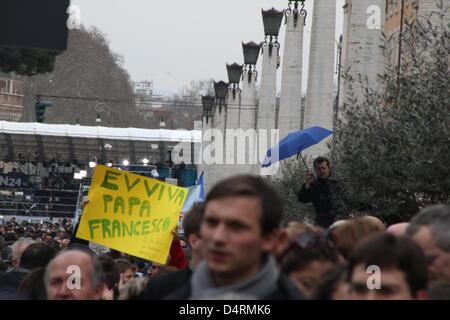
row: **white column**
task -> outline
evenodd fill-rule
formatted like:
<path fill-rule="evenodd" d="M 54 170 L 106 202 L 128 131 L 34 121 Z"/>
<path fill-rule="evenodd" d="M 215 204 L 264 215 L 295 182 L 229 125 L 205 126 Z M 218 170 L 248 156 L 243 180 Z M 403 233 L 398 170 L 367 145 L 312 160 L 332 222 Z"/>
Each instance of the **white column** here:
<path fill-rule="evenodd" d="M 301 116 L 302 77 L 303 39 L 304 16 L 301 15 L 297 9 L 297 13 L 293 12 L 286 17 L 286 29 L 284 53 L 282 63 L 282 73 L 281 96 L 279 113 L 278 118 L 278 127 L 280 131 L 280 139 L 282 139 L 290 133 L 300 130 L 301 126 L 300 120 Z M 295 24 L 295 14 L 297 14 L 297 19 Z"/>
<path fill-rule="evenodd" d="M 240 128 L 245 132 L 249 133 L 254 130 L 256 134 L 257 101 L 257 93 L 256 89 L 257 73 L 252 71 L 251 78 L 249 72 L 244 72 L 243 77 L 241 97 Z M 255 174 L 259 172 L 258 167 L 257 135 L 253 135 L 253 145 L 251 145 L 250 139 L 247 140 L 246 149 L 246 155 L 238 154 L 241 157 L 245 156 L 247 168 L 246 168 L 245 172 L 251 174 Z"/>
<path fill-rule="evenodd" d="M 336 6 L 335 2 L 327 0 L 315 0 L 314 4 L 310 51 L 308 81 L 305 114 L 305 128 L 315 126 L 319 126 L 333 131 L 333 107 L 335 98 L 334 81 L 334 73 L 336 45 L 335 36 L 336 10 Z M 318 144 L 305 150 L 304 154 L 313 158 L 317 156 L 325 154 L 329 151 L 326 144 L 331 138 L 328 138 Z"/>
<path fill-rule="evenodd" d="M 256 81 L 257 73 L 252 72 L 251 77 L 249 83 L 249 73 L 244 71 L 243 76 L 241 95 L 241 106 L 239 127 L 244 130 L 256 128 L 256 118 L 257 102 Z"/>
<path fill-rule="evenodd" d="M 279 44 L 264 43 L 262 46 L 263 53 L 263 57 L 261 77 L 260 95 L 258 112 L 257 125 L 258 129 L 275 129 L 275 118 L 276 96 L 276 79 L 279 56 L 278 55 Z M 269 49 L 272 45 L 272 50 Z"/>
<path fill-rule="evenodd" d="M 258 162 L 256 166 L 257 170 L 256 174 L 266 175 L 270 175 L 274 174 L 273 170 L 278 169 L 274 166 L 267 168 L 261 168 L 262 159 L 260 159 L 261 154 L 265 153 L 272 146 L 270 138 L 272 129 L 275 129 L 276 97 L 276 78 L 279 59 L 278 51 L 279 47 L 278 43 L 262 43 L 263 57 L 261 79 L 261 83 L 259 101 L 259 106 L 257 112 L 257 130 L 259 133 L 263 129 L 267 130 L 266 142 L 268 141 L 266 150 L 260 149 L 259 150 Z"/>
<path fill-rule="evenodd" d="M 229 91 L 227 101 L 226 123 L 226 129 L 236 129 L 239 127 L 240 109 L 240 94 L 236 89 L 235 95 L 233 98 L 232 87 Z"/>
<path fill-rule="evenodd" d="M 200 174 L 203 170 L 204 174 L 204 180 L 205 196 L 209 189 L 210 191 L 213 172 L 213 166 L 207 165 L 205 162 L 204 155 L 204 151 L 203 153 L 205 146 L 210 142 L 205 142 L 203 139 L 204 135 L 206 131 L 211 129 L 212 127 L 212 121 L 213 121 L 211 117 L 209 117 L 208 121 L 207 119 L 204 115 L 202 118 L 202 142 L 200 150 L 201 155 L 199 156 L 201 161 L 201 163 L 197 166 L 199 173 Z"/>
<path fill-rule="evenodd" d="M 212 128 L 220 131 L 223 137 L 221 141 L 217 140 L 214 142 L 216 146 L 221 147 L 223 152 L 224 148 L 224 140 L 225 128 L 226 110 L 224 105 L 220 111 L 219 105 L 214 108 L 214 117 L 212 123 Z M 222 164 L 212 164 L 208 166 L 210 171 L 210 181 L 209 186 L 212 187 L 219 181 L 221 180 L 223 167 L 221 169 Z M 224 156 L 222 153 L 221 162 L 224 163 Z M 217 148 L 215 152 L 218 152 Z"/>
<path fill-rule="evenodd" d="M 382 35 L 384 28 L 386 0 L 346 0 L 344 15 L 344 25 L 342 62 L 343 66 L 342 71 L 349 70 L 349 76 L 355 80 L 350 84 L 349 80 L 341 79 L 341 87 L 339 101 L 341 109 L 347 98 L 349 89 L 352 93 L 353 97 L 359 100 L 364 98 L 362 89 L 358 82 L 359 75 L 366 78 L 370 87 L 375 88 L 379 85 L 377 81 L 377 75 L 383 71 L 384 65 L 383 57 L 380 47 L 383 44 Z M 373 26 L 373 19 L 374 11 L 367 10 L 374 7 L 380 15 L 379 20 L 380 24 L 378 29 Z"/>

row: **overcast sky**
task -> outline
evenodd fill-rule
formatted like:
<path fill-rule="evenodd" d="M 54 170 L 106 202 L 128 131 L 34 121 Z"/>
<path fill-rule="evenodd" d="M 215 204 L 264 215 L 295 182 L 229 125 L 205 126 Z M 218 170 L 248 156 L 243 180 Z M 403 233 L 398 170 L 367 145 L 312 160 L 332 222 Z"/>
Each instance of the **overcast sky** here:
<path fill-rule="evenodd" d="M 225 63 L 243 62 L 241 41 L 247 42 L 251 41 L 260 42 L 264 40 L 264 32 L 260 8 L 267 9 L 274 7 L 279 10 L 287 8 L 288 0 L 117 0 L 71 0 L 72 4 L 78 5 L 81 10 L 82 23 L 87 26 L 96 26 L 105 34 L 113 51 L 124 57 L 124 66 L 134 81 L 145 80 L 153 80 L 155 88 L 163 92 L 175 92 L 193 80 L 213 78 L 217 81 L 227 79 Z M 304 49 L 308 52 L 312 19 L 312 0 L 306 0 L 306 8 L 308 15 L 306 26 Z M 341 35 L 343 14 L 342 7 L 345 0 L 336 0 L 338 13 L 336 39 Z M 281 28 L 279 40 L 283 49 L 285 24 Z M 307 70 L 308 55 L 304 54 L 304 70 Z M 303 80 L 306 84 L 306 71 Z M 257 70 L 261 70 L 260 66 L 261 58 Z M 281 73 L 279 68 L 279 79 Z"/>

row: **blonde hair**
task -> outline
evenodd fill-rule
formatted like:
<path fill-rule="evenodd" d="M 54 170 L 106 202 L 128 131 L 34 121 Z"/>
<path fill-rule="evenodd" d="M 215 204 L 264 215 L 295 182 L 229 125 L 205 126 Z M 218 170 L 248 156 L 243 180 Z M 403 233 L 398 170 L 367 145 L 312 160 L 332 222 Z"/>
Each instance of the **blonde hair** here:
<path fill-rule="evenodd" d="M 346 222 L 336 227 L 332 230 L 332 240 L 342 256 L 347 260 L 350 253 L 357 244 L 363 239 L 371 235 L 376 233 L 385 231 L 385 228 L 383 224 L 378 222 L 372 217 L 358 217 L 346 221 Z"/>
<path fill-rule="evenodd" d="M 119 289 L 119 300 L 130 300 L 138 298 L 143 291 L 144 291 L 150 278 L 148 277 L 141 277 L 132 280 Z"/>

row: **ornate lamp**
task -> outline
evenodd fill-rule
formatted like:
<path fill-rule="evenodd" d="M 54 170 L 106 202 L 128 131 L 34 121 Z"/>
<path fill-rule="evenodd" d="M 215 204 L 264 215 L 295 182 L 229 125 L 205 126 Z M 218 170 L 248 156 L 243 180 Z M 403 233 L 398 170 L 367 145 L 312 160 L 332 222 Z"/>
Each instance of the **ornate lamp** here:
<path fill-rule="evenodd" d="M 226 64 L 229 81 L 229 84 L 232 84 L 232 88 L 229 89 L 232 90 L 234 100 L 236 96 L 236 92 L 240 92 L 239 85 L 243 70 L 243 65 L 240 65 L 236 63 L 234 63 L 230 65 Z"/>
<path fill-rule="evenodd" d="M 242 42 L 243 51 L 244 57 L 244 61 L 245 67 L 244 72 L 248 73 L 248 81 L 250 84 L 253 71 L 257 76 L 256 66 L 258 59 L 261 47 L 262 46 L 252 41 L 247 43 Z M 248 67 L 248 71 L 247 72 L 247 67 Z"/>
<path fill-rule="evenodd" d="M 227 83 L 223 81 L 218 81 L 220 82 L 214 82 L 214 89 L 215 93 L 216 103 L 219 107 L 219 114 L 221 114 L 222 108 L 222 107 L 226 107 L 226 101 L 228 89 L 228 83 Z"/>
<path fill-rule="evenodd" d="M 209 117 L 211 117 L 211 113 L 214 106 L 215 98 L 214 96 L 206 95 L 207 96 L 202 96 L 202 103 L 204 112 L 204 116 L 206 117 L 207 124 L 208 122 Z"/>
<path fill-rule="evenodd" d="M 280 28 L 283 19 L 284 13 L 284 9 L 283 11 L 279 11 L 273 8 L 267 10 L 262 10 L 262 14 L 265 34 L 265 44 L 267 44 L 267 40 L 269 37 L 269 55 L 272 56 L 272 49 L 275 44 L 279 50 L 278 36 Z M 273 38 L 275 38 L 275 42 L 273 42 Z"/>
<path fill-rule="evenodd" d="M 307 12 L 304 8 L 305 4 L 305 0 L 289 0 L 288 7 L 289 5 L 289 9 L 285 10 L 285 13 L 286 17 L 291 14 L 295 15 L 294 16 L 294 27 L 298 26 L 297 25 L 298 19 L 299 14 L 303 16 L 304 16 L 305 20 L 304 21 L 304 25 L 306 25 L 306 20 Z M 299 5 L 300 1 L 302 6 L 301 7 L 299 11 Z M 292 9 L 292 4 L 294 4 L 294 9 Z"/>

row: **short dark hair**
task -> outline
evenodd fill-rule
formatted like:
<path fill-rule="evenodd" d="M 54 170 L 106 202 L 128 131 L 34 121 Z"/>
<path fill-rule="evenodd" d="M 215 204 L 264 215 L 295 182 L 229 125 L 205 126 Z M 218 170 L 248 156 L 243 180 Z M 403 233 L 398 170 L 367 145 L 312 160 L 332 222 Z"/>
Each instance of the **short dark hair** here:
<path fill-rule="evenodd" d="M 317 166 L 317 165 L 323 162 L 326 162 L 328 167 L 330 167 L 330 162 L 328 158 L 320 156 L 315 159 L 313 163 L 315 169 Z"/>
<path fill-rule="evenodd" d="M 216 199 L 232 196 L 241 196 L 256 197 L 260 199 L 262 211 L 260 224 L 262 235 L 266 235 L 279 227 L 283 213 L 283 205 L 276 191 L 271 187 L 260 177 L 249 175 L 238 175 L 221 181 L 213 187 L 207 196 L 205 205 L 209 202 Z"/>
<path fill-rule="evenodd" d="M 102 266 L 103 272 L 103 280 L 104 282 L 110 290 L 115 288 L 116 284 L 118 284 L 120 280 L 120 273 L 118 267 L 116 263 L 112 258 L 107 255 L 103 254 L 98 257 L 99 260 Z"/>
<path fill-rule="evenodd" d="M 302 269 L 307 268 L 310 263 L 314 261 L 327 261 L 333 264 L 337 264 L 339 260 L 338 255 L 335 249 L 330 246 L 326 238 L 321 235 L 316 242 L 312 246 L 305 248 L 301 248 L 296 245 L 295 239 L 284 255 L 280 258 L 280 268 L 283 273 L 288 275 L 293 272 Z M 297 237 L 301 235 L 300 233 Z"/>
<path fill-rule="evenodd" d="M 137 267 L 132 264 L 132 263 L 125 259 L 116 259 L 115 262 L 118 268 L 119 274 L 124 272 L 129 269 L 134 269 L 136 272 L 137 268 Z"/>
<path fill-rule="evenodd" d="M 21 299 L 30 300 L 47 300 L 46 289 L 45 287 L 46 285 L 44 281 L 45 271 L 45 267 L 39 267 L 41 268 L 36 268 L 31 271 L 25 276 L 20 285 L 18 289 L 18 294 Z"/>
<path fill-rule="evenodd" d="M 52 260 L 55 255 L 55 251 L 49 245 L 45 243 L 33 243 L 24 250 L 20 260 L 20 267 L 26 269 L 31 270 L 40 267 L 44 267 Z"/>
<path fill-rule="evenodd" d="M 186 213 L 183 220 L 183 225 L 184 233 L 187 240 L 189 236 L 191 234 L 198 234 L 200 230 L 200 227 L 203 216 L 204 210 L 204 203 L 195 203 L 189 212 Z"/>
<path fill-rule="evenodd" d="M 350 255 L 349 259 L 348 270 L 349 279 L 351 279 L 354 268 L 358 265 L 362 264 L 366 266 L 376 265 L 382 268 L 395 268 L 405 273 L 406 280 L 409 285 L 412 296 L 416 297 L 418 291 L 427 288 L 427 267 L 425 255 L 420 247 L 412 240 L 406 237 L 398 237 L 386 232 L 381 234 L 375 234 L 363 240 L 354 250 Z"/>
<path fill-rule="evenodd" d="M 348 268 L 346 263 L 336 265 L 324 275 L 321 280 L 317 286 L 315 291 L 313 295 L 313 300 L 332 300 L 333 293 L 335 292 L 340 282 L 341 283 L 347 283 L 348 279 L 347 272 Z"/>

